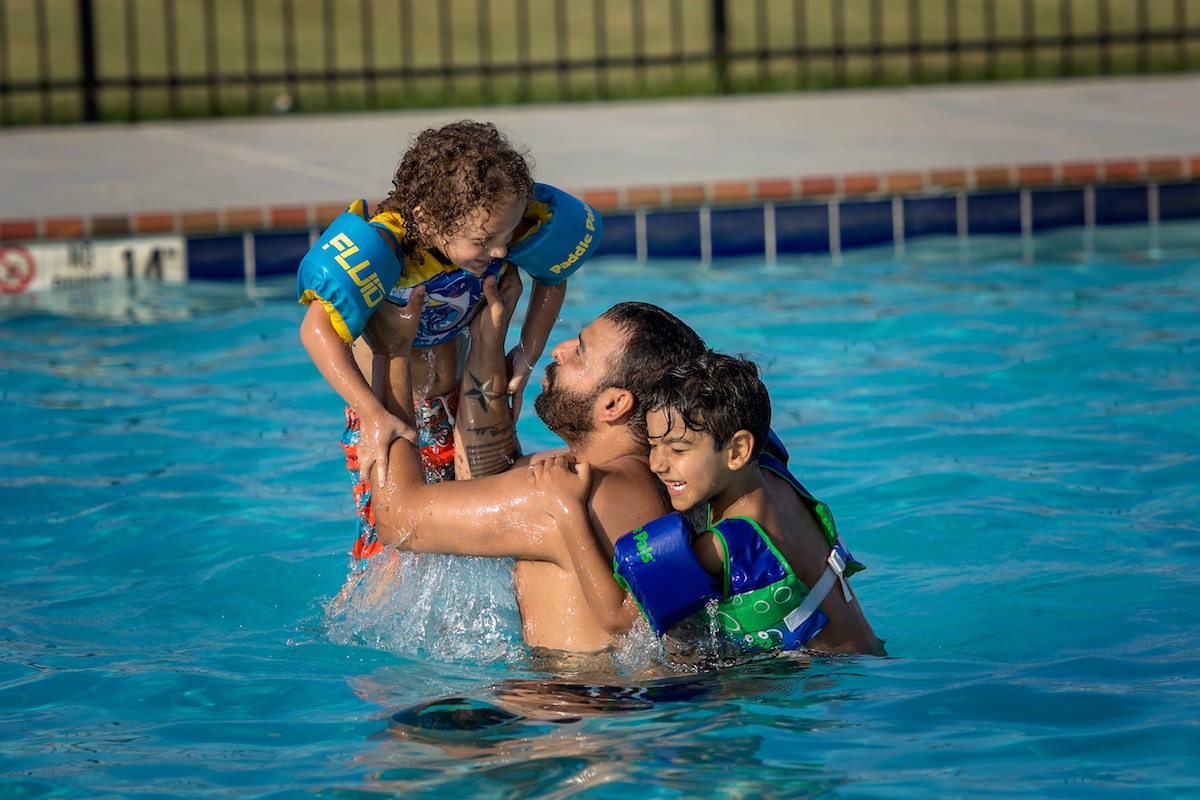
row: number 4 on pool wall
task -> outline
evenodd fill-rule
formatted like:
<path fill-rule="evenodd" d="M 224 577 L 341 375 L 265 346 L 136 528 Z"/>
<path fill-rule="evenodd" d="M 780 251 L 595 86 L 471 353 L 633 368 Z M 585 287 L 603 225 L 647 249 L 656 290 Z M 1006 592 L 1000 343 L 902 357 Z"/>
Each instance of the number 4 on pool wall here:
<path fill-rule="evenodd" d="M 131 280 L 137 278 L 161 281 L 164 277 L 164 262 L 173 264 L 178 260 L 179 252 L 174 246 L 163 247 L 155 246 L 148 248 L 138 248 L 130 247 L 123 250 L 121 255 L 124 261 L 126 278 Z"/>

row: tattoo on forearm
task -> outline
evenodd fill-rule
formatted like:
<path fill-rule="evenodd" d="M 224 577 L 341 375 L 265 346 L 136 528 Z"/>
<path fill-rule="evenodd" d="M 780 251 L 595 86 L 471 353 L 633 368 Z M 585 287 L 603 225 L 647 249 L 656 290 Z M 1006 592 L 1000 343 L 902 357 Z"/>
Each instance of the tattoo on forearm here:
<path fill-rule="evenodd" d="M 479 427 L 467 427 L 466 432 L 474 436 L 490 436 L 494 438 L 502 436 L 509 432 L 509 426 L 506 424 L 495 424 Z"/>
<path fill-rule="evenodd" d="M 502 401 L 505 392 L 496 387 L 497 380 L 494 376 L 482 381 L 473 372 L 468 372 L 468 378 L 472 385 L 465 393 L 466 397 L 477 402 L 485 413 L 490 411 L 492 404 Z"/>
<path fill-rule="evenodd" d="M 519 455 L 519 445 L 514 434 L 491 442 L 470 444 L 464 447 L 467 461 L 472 476 L 477 477 L 492 474 L 506 470 Z"/>

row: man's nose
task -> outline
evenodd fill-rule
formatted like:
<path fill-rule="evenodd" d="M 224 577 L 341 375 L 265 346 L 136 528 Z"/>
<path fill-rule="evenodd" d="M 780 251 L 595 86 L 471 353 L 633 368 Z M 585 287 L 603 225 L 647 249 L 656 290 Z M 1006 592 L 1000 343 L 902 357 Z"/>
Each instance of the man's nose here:
<path fill-rule="evenodd" d="M 568 340 L 559 343 L 552 348 L 551 352 L 551 356 L 554 361 L 559 363 L 563 363 L 563 359 L 568 351 L 568 346 L 575 340 Z"/>

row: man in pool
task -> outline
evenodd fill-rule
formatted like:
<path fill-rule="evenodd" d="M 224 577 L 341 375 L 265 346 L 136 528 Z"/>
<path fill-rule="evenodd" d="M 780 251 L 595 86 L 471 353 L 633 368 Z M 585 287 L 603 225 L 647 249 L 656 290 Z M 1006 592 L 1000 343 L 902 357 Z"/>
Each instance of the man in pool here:
<path fill-rule="evenodd" d="M 493 471 L 498 463 L 510 469 L 470 480 L 425 484 L 415 447 L 401 438 L 392 443 L 387 476 L 373 496 L 377 533 L 382 542 L 410 551 L 515 559 L 514 583 L 525 642 L 531 647 L 591 653 L 606 648 L 613 639 L 592 612 L 555 521 L 541 509 L 527 466 L 533 458 L 520 456 L 515 427 L 500 388 L 507 384 L 503 341 L 520 286 L 508 277 L 502 294 L 491 278 L 484 288 L 488 303 L 471 324 L 472 346 L 466 364 L 457 430 L 466 446 L 459 450 L 473 476 Z M 705 344 L 691 328 L 661 308 L 643 303 L 621 303 L 599 316 L 576 337 L 555 346 L 534 409 L 549 429 L 561 437 L 576 460 L 591 464 L 593 476 L 587 510 L 599 542 L 610 559 L 616 538 L 670 511 L 670 504 L 648 465 L 648 447 L 640 399 L 666 370 L 705 352 Z M 407 347 L 422 298 L 406 308 L 388 307 L 375 314 L 366 333 L 389 410 L 398 415 L 411 414 Z"/>

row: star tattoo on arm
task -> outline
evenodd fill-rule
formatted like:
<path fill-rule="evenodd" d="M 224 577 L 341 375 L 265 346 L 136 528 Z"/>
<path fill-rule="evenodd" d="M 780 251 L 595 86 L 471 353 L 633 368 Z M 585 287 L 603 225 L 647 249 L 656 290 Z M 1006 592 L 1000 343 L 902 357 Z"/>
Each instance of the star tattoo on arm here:
<path fill-rule="evenodd" d="M 493 377 L 481 382 L 473 373 L 469 373 L 469 377 L 473 386 L 465 392 L 467 397 L 477 402 L 485 413 L 489 411 L 492 404 L 500 401 L 505 394 L 496 388 L 496 379 Z"/>

